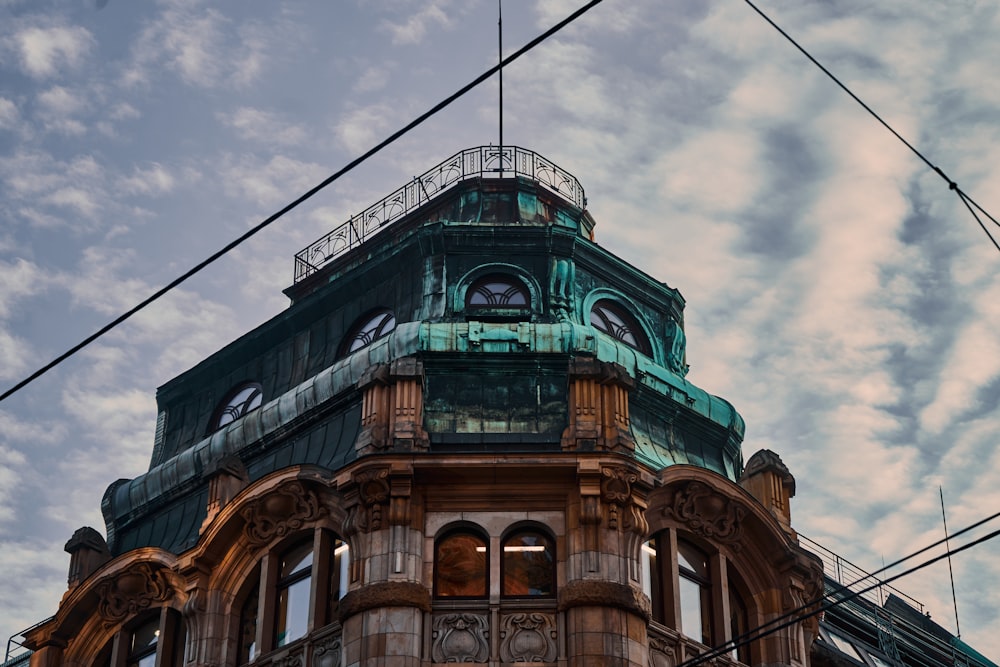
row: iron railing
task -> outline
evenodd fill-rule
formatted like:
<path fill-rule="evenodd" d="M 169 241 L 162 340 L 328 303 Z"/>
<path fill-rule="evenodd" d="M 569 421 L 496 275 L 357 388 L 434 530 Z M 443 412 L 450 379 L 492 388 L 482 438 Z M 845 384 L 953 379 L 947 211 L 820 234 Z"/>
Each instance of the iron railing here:
<path fill-rule="evenodd" d="M 467 179 L 478 177 L 522 176 L 531 179 L 581 208 L 586 208 L 586 199 L 582 186 L 575 177 L 537 153 L 514 146 L 480 146 L 459 152 L 402 186 L 296 254 L 294 279 L 296 283 L 317 271 L 322 265 L 362 244 L 390 224 L 429 201 L 434 196 Z"/>
<path fill-rule="evenodd" d="M 851 562 L 800 533 L 799 538 L 805 547 L 820 557 L 824 565 L 824 574 L 853 592 L 872 587 L 881 580 L 877 577 L 872 575 Z M 890 593 L 894 594 L 922 613 L 924 609 L 923 603 L 889 585 L 881 585 L 861 594 L 861 598 L 881 607 Z"/>

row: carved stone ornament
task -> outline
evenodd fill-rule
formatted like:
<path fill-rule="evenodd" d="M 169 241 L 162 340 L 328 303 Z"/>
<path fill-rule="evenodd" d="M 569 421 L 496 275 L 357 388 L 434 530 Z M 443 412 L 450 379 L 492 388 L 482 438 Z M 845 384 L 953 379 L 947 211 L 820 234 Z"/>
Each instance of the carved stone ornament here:
<path fill-rule="evenodd" d="M 271 663 L 271 667 L 304 667 L 305 663 L 303 649 L 300 647 L 288 655 L 276 659 Z"/>
<path fill-rule="evenodd" d="M 360 499 L 365 508 L 365 512 L 355 518 L 358 523 L 357 528 L 364 532 L 381 529 L 382 525 L 384 506 L 388 504 L 390 495 L 390 486 L 388 478 L 389 468 L 384 468 L 363 470 L 354 476 L 354 481 L 358 487 Z"/>
<path fill-rule="evenodd" d="M 557 635 L 554 615 L 539 613 L 519 613 L 503 616 L 501 623 L 501 635 L 500 656 L 502 662 L 555 662 L 557 655 L 556 639 Z"/>
<path fill-rule="evenodd" d="M 341 663 L 342 650 L 342 643 L 341 636 L 338 634 L 315 646 L 311 663 L 315 667 L 340 667 Z"/>
<path fill-rule="evenodd" d="M 243 508 L 241 513 L 245 521 L 244 532 L 250 544 L 256 547 L 265 545 L 275 538 L 284 536 L 301 528 L 309 522 L 314 521 L 327 513 L 326 508 L 322 506 L 315 492 L 306 489 L 301 482 L 293 481 L 278 488 Z"/>
<path fill-rule="evenodd" d="M 489 630 L 486 616 L 474 614 L 456 613 L 436 616 L 433 621 L 432 654 L 433 662 L 438 663 L 466 662 L 485 663 L 489 657 Z"/>
<path fill-rule="evenodd" d="M 650 667 L 673 667 L 676 663 L 674 647 L 662 639 L 651 637 L 649 641 L 649 663 Z"/>
<path fill-rule="evenodd" d="M 99 599 L 98 612 L 107 625 L 114 625 L 130 617 L 172 597 L 174 592 L 163 570 L 146 563 L 131 565 L 127 570 L 100 584 L 96 590 Z"/>
<path fill-rule="evenodd" d="M 684 523 L 689 530 L 708 539 L 730 544 L 734 550 L 739 550 L 743 531 L 742 521 L 746 513 L 746 508 L 717 492 L 703 482 L 693 481 L 675 493 L 672 505 L 667 507 L 664 511 Z"/>
<path fill-rule="evenodd" d="M 606 509 L 608 527 L 613 530 L 621 529 L 641 535 L 645 535 L 648 531 L 648 525 L 645 518 L 644 508 L 639 505 L 633 496 L 633 485 L 638 481 L 639 477 L 636 473 L 624 468 L 602 468 L 601 497 Z"/>

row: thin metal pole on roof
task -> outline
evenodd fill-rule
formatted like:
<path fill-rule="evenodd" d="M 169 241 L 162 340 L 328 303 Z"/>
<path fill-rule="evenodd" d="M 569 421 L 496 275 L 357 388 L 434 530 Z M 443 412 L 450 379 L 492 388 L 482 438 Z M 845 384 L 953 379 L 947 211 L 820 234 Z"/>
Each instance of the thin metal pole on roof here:
<path fill-rule="evenodd" d="M 939 484 L 939 492 L 942 516 L 942 520 L 945 534 L 945 539 L 946 549 L 949 553 L 948 559 L 948 564 L 956 625 L 956 638 L 960 638 L 961 636 L 957 603 L 950 551 L 950 546 L 948 542 L 948 532 L 946 520 L 945 509 L 943 494 L 943 488 Z"/>
<path fill-rule="evenodd" d="M 498 0 L 498 59 L 500 66 L 498 70 L 499 84 L 499 176 L 503 177 L 503 86 L 502 63 L 503 59 L 502 52 L 502 0 Z"/>

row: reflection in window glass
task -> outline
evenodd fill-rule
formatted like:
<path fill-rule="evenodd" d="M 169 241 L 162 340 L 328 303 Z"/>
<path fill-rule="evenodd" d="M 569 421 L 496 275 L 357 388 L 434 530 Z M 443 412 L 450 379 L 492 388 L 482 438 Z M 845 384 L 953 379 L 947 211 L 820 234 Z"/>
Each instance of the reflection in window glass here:
<path fill-rule="evenodd" d="M 737 589 L 736 585 L 731 581 L 729 583 L 730 635 L 735 642 L 749 631 L 749 619 L 747 607 Z M 750 647 L 747 643 L 736 648 L 730 655 L 735 659 L 748 665 L 750 661 Z"/>
<path fill-rule="evenodd" d="M 435 561 L 435 594 L 440 597 L 485 597 L 487 593 L 487 568 L 488 558 L 486 541 L 477 534 L 466 532 L 459 532 L 447 535 L 439 540 L 436 546 Z"/>
<path fill-rule="evenodd" d="M 349 567 L 350 561 L 349 546 L 337 537 L 334 541 L 334 548 L 332 554 L 333 559 L 330 577 L 327 611 L 327 623 L 338 617 L 336 611 L 340 600 L 346 595 L 349 582 Z"/>
<path fill-rule="evenodd" d="M 259 601 L 259 580 L 253 586 L 241 609 L 240 630 L 237 653 L 239 657 L 239 664 L 245 664 L 257 657 L 256 636 L 258 619 Z"/>
<path fill-rule="evenodd" d="M 615 302 L 607 299 L 601 299 L 593 305 L 590 315 L 590 324 L 599 330 L 604 332 L 646 355 L 650 354 L 650 346 L 643 333 L 638 321 Z"/>
<path fill-rule="evenodd" d="M 220 410 L 216 419 L 215 428 L 220 428 L 244 416 L 251 411 L 260 407 L 262 402 L 262 386 L 256 382 L 245 386 L 234 394 Z"/>
<path fill-rule="evenodd" d="M 492 307 L 523 308 L 528 306 L 529 300 L 526 288 L 518 281 L 508 276 L 494 275 L 480 279 L 470 287 L 466 295 L 466 305 L 476 307 Z"/>
<path fill-rule="evenodd" d="M 657 544 L 655 538 L 643 543 L 641 550 L 641 557 L 643 592 L 650 598 L 652 609 L 652 619 L 661 623 L 665 622 L 664 614 L 663 597 L 657 550 Z"/>
<path fill-rule="evenodd" d="M 305 635 L 308 630 L 310 590 L 313 555 L 311 542 L 307 542 L 293 549 L 284 556 L 281 563 L 276 615 L 276 627 L 275 644 L 280 647 Z"/>
<path fill-rule="evenodd" d="M 384 309 L 372 315 L 353 331 L 349 337 L 346 352 L 350 354 L 387 335 L 394 330 L 396 323 L 393 313 Z"/>
<path fill-rule="evenodd" d="M 706 556 L 694 547 L 684 542 L 678 541 L 679 593 L 681 607 L 681 632 L 687 636 L 706 645 L 712 646 L 711 629 L 711 609 L 710 586 L 708 562 Z"/>
<path fill-rule="evenodd" d="M 555 594 L 554 555 L 551 540 L 539 531 L 525 530 L 512 534 L 503 544 L 502 576 L 503 596 L 549 596 Z"/>
<path fill-rule="evenodd" d="M 132 633 L 128 664 L 129 667 L 155 667 L 156 653 L 159 636 L 159 618 L 153 618 L 137 628 Z"/>

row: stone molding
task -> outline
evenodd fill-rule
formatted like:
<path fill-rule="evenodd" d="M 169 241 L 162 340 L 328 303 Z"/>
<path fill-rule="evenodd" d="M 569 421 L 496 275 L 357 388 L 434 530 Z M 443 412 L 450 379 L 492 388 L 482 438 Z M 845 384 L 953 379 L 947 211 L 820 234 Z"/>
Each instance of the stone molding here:
<path fill-rule="evenodd" d="M 368 584 L 360 588 L 350 591 L 340 600 L 339 607 L 340 620 L 342 624 L 347 619 L 362 612 L 382 607 L 410 607 L 419 609 L 425 612 L 431 611 L 431 595 L 424 585 L 414 582 L 394 582 L 390 581 Z"/>
<path fill-rule="evenodd" d="M 503 616 L 501 623 L 501 636 L 500 653 L 501 663 L 521 663 L 554 662 L 557 657 L 557 633 L 555 616 L 551 614 L 532 612 L 522 612 Z"/>
<path fill-rule="evenodd" d="M 558 607 L 561 612 L 572 608 L 586 606 L 601 606 L 614 607 L 640 616 L 645 622 L 649 621 L 651 614 L 651 605 L 649 599 L 641 592 L 629 586 L 610 581 L 598 580 L 576 580 L 568 583 L 559 591 L 558 600 Z"/>

